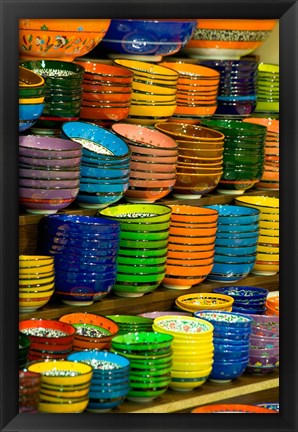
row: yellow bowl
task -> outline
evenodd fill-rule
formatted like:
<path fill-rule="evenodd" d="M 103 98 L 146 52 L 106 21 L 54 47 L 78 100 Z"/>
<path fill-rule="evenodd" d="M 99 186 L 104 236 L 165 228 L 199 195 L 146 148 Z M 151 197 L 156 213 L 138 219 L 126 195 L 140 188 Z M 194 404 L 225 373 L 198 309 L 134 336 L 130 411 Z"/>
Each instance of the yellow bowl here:
<path fill-rule="evenodd" d="M 191 355 L 195 355 L 199 357 L 205 356 L 204 357 L 210 356 L 212 355 L 214 351 L 213 340 L 206 342 L 203 340 L 196 341 L 192 343 L 193 342 L 186 341 L 182 339 L 178 340 L 175 336 L 174 339 L 171 345 L 171 346 L 173 350 L 176 355 L 186 355 L 186 353 Z"/>
<path fill-rule="evenodd" d="M 73 397 L 64 394 L 64 392 L 56 392 L 56 395 L 50 395 L 46 393 L 45 394 L 42 388 L 40 391 L 40 401 L 45 402 L 52 402 L 56 404 L 67 403 L 72 403 L 79 402 L 87 398 L 90 390 L 90 388 L 80 392 L 83 396 L 71 396 Z"/>
<path fill-rule="evenodd" d="M 195 340 L 200 339 L 205 336 L 206 337 L 211 337 L 213 334 L 213 325 L 207 321 L 197 318 L 185 316 L 181 317 L 173 315 L 168 315 L 161 317 L 155 318 L 153 323 L 155 328 L 159 329 L 175 336 L 187 337 Z"/>
<path fill-rule="evenodd" d="M 19 299 L 41 299 L 52 296 L 54 292 L 54 289 L 50 290 L 40 292 L 28 291 L 20 290 L 19 293 Z"/>
<path fill-rule="evenodd" d="M 53 403 L 39 402 L 38 410 L 39 412 L 50 413 L 80 413 L 84 411 L 87 407 L 89 402 L 89 398 L 87 398 L 79 402 L 69 403 L 70 402 L 64 403 Z"/>
<path fill-rule="evenodd" d="M 43 399 L 45 399 L 45 397 L 54 397 L 59 398 L 59 400 L 67 398 L 67 399 L 84 397 L 87 396 L 90 390 L 90 383 L 88 383 L 88 385 L 84 388 L 80 390 L 75 390 L 69 391 L 65 390 L 61 391 L 61 389 L 57 390 L 50 390 L 42 387 L 42 391 Z"/>
<path fill-rule="evenodd" d="M 198 372 L 202 370 L 205 370 L 211 367 L 212 367 L 214 361 L 213 359 L 209 361 L 203 362 L 199 361 L 190 363 L 190 362 L 183 361 L 179 361 L 174 357 L 173 356 L 173 361 L 172 370 L 179 371 L 183 371 Z"/>
<path fill-rule="evenodd" d="M 234 298 L 230 296 L 221 294 L 211 293 L 195 293 L 179 296 L 176 300 L 177 304 L 182 307 L 187 308 L 191 311 L 195 312 L 199 310 L 221 310 L 224 308 L 230 308 L 234 302 Z"/>
<path fill-rule="evenodd" d="M 206 382 L 211 372 L 212 368 L 212 367 L 207 369 L 194 373 L 196 374 L 192 377 L 183 373 L 179 371 L 171 371 L 172 379 L 172 380 L 169 385 L 170 388 L 174 390 L 181 391 L 189 391 L 200 386 Z M 182 380 L 187 378 L 191 378 L 195 381 L 175 381 L 175 379 L 180 379 Z"/>
<path fill-rule="evenodd" d="M 205 369 L 198 371 L 184 371 L 174 370 L 174 368 L 172 368 L 171 372 L 172 378 L 200 378 L 206 376 L 207 376 L 211 373 L 212 367 L 213 366 L 210 366 Z"/>
<path fill-rule="evenodd" d="M 276 274 L 279 270 L 279 265 L 264 264 L 260 264 L 256 263 L 253 269 L 252 273 L 263 275 L 272 275 Z"/>
<path fill-rule="evenodd" d="M 133 81 L 132 86 L 133 93 L 135 93 L 135 91 L 137 91 L 148 94 L 157 95 L 171 96 L 172 97 L 176 96 L 177 90 L 178 89 L 159 85 L 153 85 L 147 84 L 144 82 Z"/>
<path fill-rule="evenodd" d="M 271 253 L 275 254 L 279 254 L 279 247 L 269 246 L 262 244 L 258 244 L 257 251 L 259 253 L 266 253 L 271 254 Z"/>
<path fill-rule="evenodd" d="M 212 360 L 214 356 L 214 349 L 213 345 L 211 350 L 204 352 L 192 351 L 190 348 L 189 350 L 186 343 L 183 350 L 183 347 L 179 348 L 173 348 L 172 346 L 173 352 L 172 357 L 176 359 L 179 362 L 186 361 L 186 360 L 192 363 L 199 361 L 200 362 L 208 362 Z"/>
<path fill-rule="evenodd" d="M 260 235 L 268 236 L 279 237 L 279 229 L 271 229 L 267 228 L 264 228 L 260 229 Z"/>
<path fill-rule="evenodd" d="M 70 386 L 85 383 L 91 380 L 93 370 L 91 366 L 87 364 L 79 362 L 75 362 L 64 360 L 59 360 L 55 361 L 37 362 L 28 366 L 28 371 L 36 372 L 42 374 L 42 384 L 45 383 L 57 385 Z M 80 375 L 70 376 L 47 376 L 43 373 L 54 371 L 65 371 L 76 372 Z"/>
<path fill-rule="evenodd" d="M 279 229 L 279 222 L 276 222 L 268 220 L 261 220 L 260 219 L 259 224 L 260 229 Z"/>
<path fill-rule="evenodd" d="M 43 265 L 28 267 L 20 267 L 19 270 L 19 275 L 28 275 L 37 274 L 35 275 L 51 272 L 54 270 L 54 262 L 52 263 Z"/>
<path fill-rule="evenodd" d="M 138 75 L 146 77 L 152 77 L 155 79 L 159 79 L 167 81 L 174 81 L 172 80 L 178 81 L 179 73 L 173 70 L 166 67 L 151 63 L 136 60 L 128 59 L 114 59 L 114 63 L 120 66 L 122 66 L 134 71 Z"/>
<path fill-rule="evenodd" d="M 53 273 L 53 276 L 43 277 L 37 278 L 33 278 L 19 279 L 19 286 L 22 287 L 27 286 L 32 287 L 46 284 L 50 284 L 53 283 L 55 278 Z"/>
<path fill-rule="evenodd" d="M 268 215 L 268 214 L 272 215 L 272 220 L 279 221 L 279 198 L 274 197 L 262 196 L 243 196 L 239 197 L 235 197 L 235 204 L 259 209 L 261 212 L 261 221 L 262 219 L 262 215 Z"/>
<path fill-rule="evenodd" d="M 33 312 L 42 307 L 46 305 L 49 301 L 51 297 L 49 297 L 41 301 L 28 301 L 20 300 L 19 303 L 19 311 L 22 312 Z"/>
<path fill-rule="evenodd" d="M 267 245 L 274 245 L 276 248 L 279 244 L 279 237 L 275 236 L 265 236 L 260 233 L 258 241 L 259 243 Z"/>
<path fill-rule="evenodd" d="M 144 102 L 149 103 L 151 102 L 156 104 L 161 103 L 166 103 L 170 104 L 172 103 L 176 104 L 176 96 L 174 95 L 155 95 L 137 92 L 132 92 L 131 99 L 131 103 L 133 104 L 135 100 L 139 103 L 140 103 Z"/>
<path fill-rule="evenodd" d="M 19 255 L 19 268 L 37 268 L 41 266 L 49 265 L 53 265 L 54 261 L 54 258 L 50 256 L 42 255 Z"/>
<path fill-rule="evenodd" d="M 133 116 L 150 117 L 154 116 L 155 118 L 160 117 L 169 117 L 173 115 L 176 109 L 176 103 L 174 103 L 170 105 L 147 105 L 135 104 L 131 104 L 129 112 L 129 115 Z"/>
<path fill-rule="evenodd" d="M 53 289 L 55 284 L 54 285 L 54 282 L 48 284 L 42 285 L 36 285 L 32 287 L 29 287 L 25 285 L 21 286 L 19 286 L 19 292 L 23 292 L 31 290 L 36 293 L 43 293 L 43 294 Z"/>
<path fill-rule="evenodd" d="M 46 97 L 40 97 L 36 98 L 23 98 L 19 99 L 19 104 L 36 104 L 43 103 L 45 98 Z"/>
<path fill-rule="evenodd" d="M 256 260 L 257 261 L 264 261 L 275 262 L 279 262 L 279 254 L 267 253 L 257 253 Z"/>

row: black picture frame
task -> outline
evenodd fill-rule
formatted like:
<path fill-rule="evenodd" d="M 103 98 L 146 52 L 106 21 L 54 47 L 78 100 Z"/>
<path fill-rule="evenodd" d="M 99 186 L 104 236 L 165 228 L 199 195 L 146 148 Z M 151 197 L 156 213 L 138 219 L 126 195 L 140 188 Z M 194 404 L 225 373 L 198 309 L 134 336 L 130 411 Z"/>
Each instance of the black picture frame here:
<path fill-rule="evenodd" d="M 209 431 L 269 431 L 289 432 L 298 430 L 297 411 L 298 404 L 297 381 L 298 314 L 297 291 L 297 234 L 298 208 L 297 191 L 298 107 L 297 103 L 298 49 L 298 6 L 296 1 L 284 0 L 162 0 L 140 1 L 126 0 L 80 0 L 74 1 L 60 0 L 44 1 L 0 0 L 1 59 L 0 124 L 1 142 L 0 167 L 0 204 L 1 220 L 0 224 L 1 242 L 0 254 L 1 300 L 1 337 L 0 341 L 1 355 L 0 385 L 1 395 L 0 423 L 1 431 L 132 431 L 188 431 L 192 430 Z M 254 415 L 247 416 L 174 414 L 169 415 L 159 414 L 148 415 L 106 414 L 91 415 L 83 413 L 79 415 L 63 414 L 38 414 L 34 415 L 18 414 L 17 338 L 18 334 L 18 174 L 17 166 L 18 148 L 17 120 L 18 116 L 17 89 L 18 37 L 18 18 L 57 18 L 146 18 L 255 18 L 280 19 L 280 146 L 280 213 L 281 217 L 280 236 L 281 346 L 280 387 L 280 413 L 274 416 Z"/>

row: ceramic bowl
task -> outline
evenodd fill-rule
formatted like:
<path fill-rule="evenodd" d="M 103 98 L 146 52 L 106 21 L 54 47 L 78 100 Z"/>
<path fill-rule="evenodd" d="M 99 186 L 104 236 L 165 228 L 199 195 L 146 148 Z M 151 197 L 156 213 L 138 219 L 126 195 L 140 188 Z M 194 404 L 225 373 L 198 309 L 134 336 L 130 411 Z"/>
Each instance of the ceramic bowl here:
<path fill-rule="evenodd" d="M 214 261 L 214 265 L 211 272 L 207 278 L 208 280 L 224 282 L 228 283 L 232 282 L 236 282 L 242 279 L 248 275 L 252 270 L 255 264 L 255 260 L 248 262 L 243 261 L 242 263 L 232 263 L 228 262 L 224 263 L 217 262 L 215 257 Z"/>
<path fill-rule="evenodd" d="M 156 123 L 155 128 L 162 132 L 171 136 L 175 139 L 190 141 L 210 142 L 214 143 L 219 141 L 222 142 L 225 136 L 220 132 L 207 127 L 203 127 L 195 125 L 192 125 L 181 123 L 165 122 L 167 123 Z"/>
<path fill-rule="evenodd" d="M 174 336 L 183 337 L 187 336 L 195 340 L 200 340 L 201 337 L 207 337 L 211 335 L 213 331 L 213 325 L 208 323 L 203 320 L 191 317 L 171 316 L 170 314 L 169 316 L 165 316 L 154 319 L 154 327 Z"/>
<path fill-rule="evenodd" d="M 249 197 L 237 197 L 236 200 L 237 205 L 241 205 L 243 206 L 256 208 L 260 210 L 261 214 L 260 220 L 279 221 L 279 199 L 274 197 L 265 197 L 267 196 L 255 197 L 251 196 Z"/>
<path fill-rule="evenodd" d="M 243 374 L 249 362 L 248 356 L 246 356 L 241 358 L 232 360 L 226 360 L 228 361 L 222 360 L 214 361 L 209 379 L 214 382 L 228 382 L 237 378 Z"/>
<path fill-rule="evenodd" d="M 223 173 L 223 171 L 216 173 L 207 173 L 201 174 L 197 172 L 194 174 L 188 173 L 183 170 L 179 173 L 177 169 L 177 178 L 175 184 L 173 188 L 173 194 L 176 198 L 187 199 L 197 199 L 215 189 L 219 182 Z"/>

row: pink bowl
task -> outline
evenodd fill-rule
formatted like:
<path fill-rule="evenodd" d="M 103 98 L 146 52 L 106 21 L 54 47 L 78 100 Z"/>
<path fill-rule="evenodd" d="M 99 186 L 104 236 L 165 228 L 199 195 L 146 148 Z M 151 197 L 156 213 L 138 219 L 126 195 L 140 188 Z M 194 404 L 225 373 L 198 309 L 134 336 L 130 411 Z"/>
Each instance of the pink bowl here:
<path fill-rule="evenodd" d="M 153 154 L 147 154 L 145 153 L 141 154 L 137 152 L 132 152 L 131 156 L 131 160 L 135 161 L 136 162 L 144 162 L 162 164 L 164 165 L 173 164 L 177 165 L 178 155 L 178 151 L 175 155 L 169 156 L 160 156 Z M 130 147 L 131 149 L 131 144 Z"/>
<path fill-rule="evenodd" d="M 148 147 L 142 145 L 138 145 L 137 143 L 132 144 L 132 142 L 125 140 L 129 146 L 132 152 L 137 153 L 144 155 L 150 155 L 156 157 L 176 157 L 177 160 L 178 154 L 178 149 L 162 149 L 158 148 Z"/>
<path fill-rule="evenodd" d="M 135 203 L 153 203 L 158 200 L 164 197 L 170 193 L 173 187 L 169 186 L 168 187 L 156 188 L 157 189 L 151 188 L 153 189 L 141 187 L 143 188 L 134 187 L 134 189 L 129 188 L 125 193 L 124 197 L 128 202 Z"/>
<path fill-rule="evenodd" d="M 165 180 L 154 180 L 138 179 L 130 178 L 129 181 L 129 186 L 131 187 L 160 188 L 170 187 L 174 186 L 176 180 L 175 179 Z"/>
<path fill-rule="evenodd" d="M 59 189 L 68 188 L 78 188 L 80 183 L 80 179 L 79 178 L 75 179 L 65 180 L 66 179 L 56 180 L 58 179 L 52 180 L 31 179 L 19 177 L 19 186 L 22 186 L 32 188 L 42 188 L 46 189 L 51 188 L 61 188 Z"/>
<path fill-rule="evenodd" d="M 164 173 L 159 173 L 152 171 L 150 172 L 131 169 L 130 172 L 130 177 L 133 178 L 156 180 L 167 180 L 171 179 L 176 178 L 176 173 L 175 171 Z"/>
<path fill-rule="evenodd" d="M 67 171 L 57 170 L 49 168 L 50 169 L 40 169 L 36 168 L 36 169 L 29 167 L 27 168 L 19 167 L 19 177 L 29 179 L 40 179 L 51 180 L 55 181 L 60 179 L 67 180 L 72 180 L 80 178 L 80 167 L 77 168 L 77 170 L 71 171 L 72 170 Z"/>
<path fill-rule="evenodd" d="M 168 164 L 163 163 L 146 162 L 141 162 L 135 161 L 132 157 L 131 161 L 130 166 L 132 170 L 145 171 L 147 171 L 157 173 L 165 173 L 176 172 L 176 163 Z"/>
<path fill-rule="evenodd" d="M 19 194 L 20 198 L 39 199 L 53 200 L 66 199 L 75 199 L 79 191 L 79 188 L 59 189 L 41 189 L 26 187 L 19 187 Z"/>

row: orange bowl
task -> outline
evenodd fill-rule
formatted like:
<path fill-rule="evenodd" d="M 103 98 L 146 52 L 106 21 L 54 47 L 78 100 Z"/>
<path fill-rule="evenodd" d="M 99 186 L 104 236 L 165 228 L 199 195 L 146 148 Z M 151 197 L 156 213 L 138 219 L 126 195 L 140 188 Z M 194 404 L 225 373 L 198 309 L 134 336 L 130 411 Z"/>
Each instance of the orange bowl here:
<path fill-rule="evenodd" d="M 207 275 L 211 272 L 213 267 L 213 263 L 211 264 L 202 265 L 198 265 L 191 267 L 192 266 L 178 265 L 173 265 L 167 264 L 166 269 L 166 275 L 180 276 L 183 275 L 183 276 L 200 277 Z"/>
<path fill-rule="evenodd" d="M 170 224 L 169 232 L 170 236 L 169 241 L 171 241 L 171 235 L 180 236 L 185 236 L 186 238 L 193 237 L 208 236 L 212 236 L 216 234 L 217 228 L 218 227 L 210 228 L 194 228 L 190 229 L 188 228 L 178 227 L 171 225 Z"/>
<path fill-rule="evenodd" d="M 99 104 L 109 104 L 109 102 L 116 102 L 126 104 L 130 102 L 131 98 L 131 93 L 129 92 L 125 93 L 119 92 L 121 93 L 105 92 L 83 91 L 82 95 L 82 99 L 85 101 L 93 102 Z"/>
<path fill-rule="evenodd" d="M 109 120 L 114 121 L 119 121 L 124 119 L 128 116 L 130 108 L 129 107 L 121 108 L 98 108 L 94 107 L 82 106 L 80 113 L 80 118 L 85 119 Z"/>
<path fill-rule="evenodd" d="M 205 208 L 201 207 L 186 205 L 181 205 L 173 204 L 168 206 L 170 206 L 172 210 L 171 217 L 171 221 L 174 221 L 186 223 L 212 223 L 217 222 L 218 218 L 218 211 L 214 209 Z"/>
<path fill-rule="evenodd" d="M 164 133 L 173 137 L 180 140 L 197 142 L 195 141 L 208 142 L 223 142 L 224 136 L 221 132 L 208 128 L 197 125 L 185 124 L 183 122 L 179 123 L 173 122 L 155 123 L 155 128 Z"/>
<path fill-rule="evenodd" d="M 179 198 L 192 199 L 196 199 L 200 197 L 204 194 L 206 194 L 213 190 L 217 186 L 219 182 L 223 172 L 222 171 L 218 173 L 199 174 L 177 173 L 177 177 L 175 185 L 173 189 L 173 193 L 175 197 Z"/>
<path fill-rule="evenodd" d="M 216 236 L 214 235 L 207 236 L 209 235 L 203 236 L 203 235 L 199 237 L 187 237 L 179 235 L 173 235 L 172 233 L 171 238 L 170 240 L 173 246 L 174 244 L 176 249 L 176 244 L 191 245 L 199 246 L 200 245 L 210 244 L 215 242 Z"/>
<path fill-rule="evenodd" d="M 60 60 L 72 62 L 77 57 L 83 56 L 95 48 L 104 37 L 110 25 L 111 19 L 21 19 L 19 22 L 19 54 L 22 59 L 43 59 Z"/>
<path fill-rule="evenodd" d="M 128 188 L 129 189 L 125 192 L 124 197 L 128 202 L 133 203 L 153 203 L 158 200 L 165 197 L 167 195 L 171 192 L 172 188 L 171 186 L 167 186 L 169 187 L 164 187 L 153 189 L 155 188 L 149 189 L 151 188 L 143 188 L 134 187 L 134 189 Z"/>
<path fill-rule="evenodd" d="M 166 274 L 165 278 L 162 281 L 162 285 L 167 288 L 174 289 L 182 289 L 180 290 L 192 288 L 191 287 L 200 283 L 205 280 L 208 275 L 207 273 L 206 275 L 199 277 L 191 277 L 187 278 L 183 277 L 174 277 Z"/>
<path fill-rule="evenodd" d="M 193 251 L 194 252 L 180 251 L 168 250 L 167 258 L 170 259 L 174 259 L 193 260 L 197 260 L 207 258 L 213 258 L 215 253 L 214 248 L 213 250 L 207 251 L 197 251 L 199 252 Z"/>
<path fill-rule="evenodd" d="M 178 149 L 179 156 L 187 158 L 191 158 L 193 159 L 198 158 L 207 159 L 211 161 L 215 159 L 216 158 L 222 158 L 224 149 L 223 147 L 218 149 L 206 149 L 194 148 L 180 147 L 180 145 L 179 144 Z"/>
<path fill-rule="evenodd" d="M 182 243 L 169 243 L 168 246 L 168 251 L 183 252 L 187 251 L 188 252 L 207 252 L 214 251 L 215 245 L 215 240 L 214 240 L 207 238 L 205 242 L 199 245 L 193 245 Z"/>

